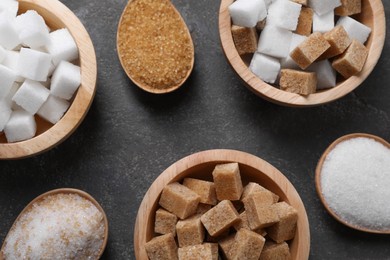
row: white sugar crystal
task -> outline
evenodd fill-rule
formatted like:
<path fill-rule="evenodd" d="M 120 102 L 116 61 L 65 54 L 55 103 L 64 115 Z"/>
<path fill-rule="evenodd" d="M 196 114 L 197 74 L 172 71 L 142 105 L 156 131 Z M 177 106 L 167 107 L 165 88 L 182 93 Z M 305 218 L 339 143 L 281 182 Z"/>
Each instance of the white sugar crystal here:
<path fill-rule="evenodd" d="M 3 130 L 11 115 L 12 111 L 9 105 L 6 101 L 3 100 L 2 102 L 0 99 L 0 132 L 3 131 Z"/>
<path fill-rule="evenodd" d="M 313 14 L 313 32 L 319 32 L 324 33 L 329 31 L 333 29 L 335 24 L 334 21 L 334 12 L 333 10 L 328 13 L 321 15 L 321 16 L 316 13 Z"/>
<path fill-rule="evenodd" d="M 390 208 L 389 204 L 390 192 L 390 149 L 382 144 L 370 138 L 362 137 L 358 137 L 341 142 L 335 146 L 331 152 L 326 157 L 322 167 L 321 182 L 322 193 L 329 207 L 342 219 L 352 225 L 370 229 L 380 230 L 390 230 Z"/>
<path fill-rule="evenodd" d="M 13 49 L 21 43 L 18 34 L 14 21 L 9 18 L 3 11 L 1 14 L 0 12 L 0 45 L 2 46 L 6 49 L 11 50 Z"/>
<path fill-rule="evenodd" d="M 103 244 L 105 228 L 103 215 L 95 205 L 87 199 L 75 194 L 58 194 L 47 196 L 37 202 L 20 216 L 15 223 L 14 227 L 7 236 L 6 242 L 3 250 L 5 259 L 99 259 L 98 255 Z"/>
<path fill-rule="evenodd" d="M 58 98 L 52 95 L 50 95 L 46 102 L 43 105 L 40 109 L 37 114 L 49 122 L 53 123 L 51 124 L 56 124 L 62 117 L 67 110 L 69 108 L 70 104 L 68 101 Z"/>
<path fill-rule="evenodd" d="M 0 14 L 3 11 L 5 11 L 12 16 L 15 17 L 17 13 L 19 6 L 18 1 L 16 0 L 1 0 L 0 3 Z"/>
<path fill-rule="evenodd" d="M 351 39 L 355 39 L 364 44 L 367 40 L 371 32 L 371 28 L 357 21 L 352 18 L 347 16 L 342 16 L 344 17 L 340 17 L 336 25 L 336 26 L 340 25 L 344 27 L 345 30 L 348 34 Z"/>
<path fill-rule="evenodd" d="M 255 53 L 250 64 L 250 70 L 261 79 L 266 82 L 270 83 L 274 83 L 279 73 L 280 69 L 280 64 L 278 59 L 259 53 Z"/>
<path fill-rule="evenodd" d="M 49 96 L 50 92 L 48 89 L 38 82 L 29 80 L 26 80 L 14 95 L 12 100 L 16 102 L 20 106 L 24 109 L 31 114 L 35 114 L 45 102 Z"/>
<path fill-rule="evenodd" d="M 53 61 L 54 65 L 58 65 L 61 60 L 69 61 L 73 61 L 77 59 L 79 55 L 77 46 L 72 36 L 67 29 L 61 29 L 54 31 L 49 34 L 50 42 L 47 46 L 47 50 L 52 56 Z"/>
<path fill-rule="evenodd" d="M 14 71 L 14 74 L 15 72 L 17 76 L 16 79 L 17 82 L 22 82 L 26 79 L 20 75 L 18 71 L 18 65 L 20 54 L 19 52 L 15 51 L 8 51 L 7 49 L 5 58 L 2 62 L 3 65 Z"/>
<path fill-rule="evenodd" d="M 257 51 L 264 54 L 274 57 L 279 58 L 284 58 L 288 56 L 293 33 L 290 31 L 285 29 L 270 25 L 266 25 L 261 34 L 259 40 L 258 47 Z"/>
<path fill-rule="evenodd" d="M 17 110 L 12 112 L 11 116 L 4 129 L 5 134 L 8 142 L 16 142 L 26 140 L 31 138 L 35 136 L 36 130 L 36 123 L 34 117 L 29 113 L 25 111 L 21 110 Z"/>
<path fill-rule="evenodd" d="M 11 70 L 3 65 L 0 65 L 0 100 L 1 100 L 7 96 L 16 78 L 16 74 Z"/>
<path fill-rule="evenodd" d="M 0 48 L 0 62 L 1 64 L 4 60 L 6 56 L 6 51 L 1 45 Z"/>
<path fill-rule="evenodd" d="M 73 95 L 80 85 L 81 83 L 81 76 L 80 67 L 65 61 L 62 61 L 57 67 L 52 76 L 50 90 L 52 94 L 60 98 L 67 100 L 71 99 Z"/>
<path fill-rule="evenodd" d="M 255 27 L 258 21 L 263 20 L 267 15 L 267 8 L 264 0 L 237 0 L 232 4 L 228 7 L 233 23 L 233 24 L 244 27 Z"/>
<path fill-rule="evenodd" d="M 301 69 L 299 67 L 291 57 L 289 54 L 286 58 L 282 58 L 280 62 L 281 62 L 281 68 L 297 69 Z M 304 41 L 304 40 L 308 37 L 293 33 L 291 42 L 289 50 L 289 53 L 295 49 L 298 45 Z"/>
<path fill-rule="evenodd" d="M 26 48 L 21 48 L 20 55 L 18 65 L 18 70 L 19 74 L 28 79 L 39 81 L 46 81 L 48 76 L 51 64 L 51 55 L 41 52 Z"/>
<path fill-rule="evenodd" d="M 23 44 L 29 47 L 34 48 L 45 46 L 49 43 L 50 39 L 49 38 L 49 32 L 45 23 L 44 19 L 34 10 L 30 10 L 16 17 L 16 26 L 19 33 L 19 37 Z"/>
<path fill-rule="evenodd" d="M 334 10 L 337 7 L 341 5 L 341 4 L 340 0 L 309 0 L 308 2 L 308 6 L 312 8 L 318 15 L 322 15 Z"/>
<path fill-rule="evenodd" d="M 301 5 L 288 0 L 276 0 L 269 6 L 267 20 L 267 25 L 274 25 L 278 27 L 293 31 L 296 30 L 301 10 Z"/>
<path fill-rule="evenodd" d="M 331 88 L 336 86 L 336 72 L 333 68 L 331 64 L 328 60 L 324 60 L 322 61 L 316 62 L 311 65 L 307 68 L 307 71 L 314 72 L 316 73 L 317 77 L 317 89 L 322 89 Z"/>

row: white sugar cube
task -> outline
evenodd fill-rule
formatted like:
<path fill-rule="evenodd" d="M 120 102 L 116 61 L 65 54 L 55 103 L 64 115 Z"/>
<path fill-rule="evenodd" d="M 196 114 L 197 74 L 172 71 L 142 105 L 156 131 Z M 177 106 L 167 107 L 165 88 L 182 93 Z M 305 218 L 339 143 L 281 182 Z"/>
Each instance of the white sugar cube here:
<path fill-rule="evenodd" d="M 79 55 L 77 45 L 69 31 L 66 29 L 61 29 L 54 31 L 49 34 L 50 39 L 50 43 L 46 47 L 48 51 L 52 56 L 53 61 L 54 65 L 58 65 L 59 62 L 63 60 L 68 61 L 73 61 L 77 59 Z"/>
<path fill-rule="evenodd" d="M 274 25 L 278 27 L 293 31 L 296 30 L 301 10 L 301 5 L 288 0 L 276 0 L 269 6 L 267 20 L 267 25 Z"/>
<path fill-rule="evenodd" d="M 334 10 L 337 7 L 341 5 L 341 4 L 340 0 L 309 0 L 308 2 L 308 6 L 312 8 L 318 15 L 323 15 L 329 12 Z"/>
<path fill-rule="evenodd" d="M 321 15 L 321 16 L 316 13 L 313 14 L 313 32 L 319 32 L 324 33 L 329 31 L 333 29 L 335 24 L 334 21 L 334 12 L 333 10 L 328 13 Z"/>
<path fill-rule="evenodd" d="M 264 54 L 274 57 L 279 58 L 283 58 L 287 57 L 289 53 L 289 49 L 291 42 L 293 33 L 290 31 L 285 29 L 270 25 L 266 25 L 261 34 L 259 40 L 258 47 L 257 51 Z"/>
<path fill-rule="evenodd" d="M 263 20 L 267 15 L 267 8 L 264 0 L 237 0 L 232 4 L 228 7 L 232 20 L 233 24 L 244 27 L 255 27 L 258 21 Z"/>
<path fill-rule="evenodd" d="M 21 43 L 18 34 L 14 21 L 10 19 L 9 18 L 3 11 L 1 14 L 0 12 L 0 45 L 2 46 L 6 49 L 11 50 L 13 49 Z"/>
<path fill-rule="evenodd" d="M 73 95 L 80 85 L 81 83 L 81 76 L 80 67 L 65 61 L 62 61 L 57 67 L 52 76 L 50 90 L 53 95 L 63 99 L 67 100 L 71 99 Z"/>
<path fill-rule="evenodd" d="M 307 68 L 307 71 L 314 72 L 316 73 L 317 77 L 317 89 L 322 89 L 335 87 L 336 85 L 336 72 L 333 68 L 331 64 L 328 60 L 324 60 L 322 61 L 316 62 L 311 65 Z"/>
<path fill-rule="evenodd" d="M 17 0 L 1 0 L 0 3 L 0 12 L 5 11 L 12 16 L 15 17 L 17 13 L 19 6 L 19 5 Z"/>
<path fill-rule="evenodd" d="M 7 50 L 6 53 L 6 55 L 3 61 L 2 62 L 3 65 L 14 71 L 14 74 L 15 72 L 17 76 L 15 81 L 19 82 L 23 82 L 25 79 L 26 78 L 22 77 L 18 71 L 18 65 L 20 54 L 19 52 L 15 51 L 11 51 Z"/>
<path fill-rule="evenodd" d="M 50 95 L 47 100 L 42 106 L 38 112 L 37 114 L 44 119 L 53 124 L 56 124 L 62 117 L 67 110 L 69 108 L 70 104 L 68 101 L 58 98 L 52 95 Z"/>
<path fill-rule="evenodd" d="M 28 79 L 39 81 L 46 81 L 48 76 L 51 64 L 51 55 L 45 53 L 30 49 L 26 48 L 21 48 L 20 55 L 18 65 L 18 70 L 19 74 Z"/>
<path fill-rule="evenodd" d="M 281 62 L 281 68 L 296 69 L 300 69 L 299 67 L 291 57 L 289 54 L 286 58 L 282 58 L 280 62 Z M 293 33 L 291 42 L 289 50 L 289 53 L 295 49 L 298 45 L 304 41 L 304 40 L 308 37 Z"/>
<path fill-rule="evenodd" d="M 36 123 L 34 117 L 29 113 L 25 111 L 21 110 L 16 111 L 12 112 L 11 116 L 4 129 L 5 134 L 8 142 L 16 142 L 26 140 L 31 138 L 35 136 L 36 130 Z"/>
<path fill-rule="evenodd" d="M 1 100 L 7 96 L 16 78 L 16 74 L 11 70 L 3 65 L 0 65 L 0 100 Z"/>
<path fill-rule="evenodd" d="M 49 36 L 49 32 L 45 23 L 44 19 L 34 10 L 28 10 L 27 12 L 16 17 L 16 26 L 19 33 L 19 37 L 23 44 L 29 47 L 33 48 L 37 48 L 42 46 L 46 46 L 50 41 Z"/>
<path fill-rule="evenodd" d="M 20 106 L 24 109 L 31 114 L 35 114 L 37 112 L 47 99 L 50 93 L 48 89 L 38 82 L 29 80 L 26 80 L 18 90 L 13 97 L 12 100 L 16 102 Z"/>
<path fill-rule="evenodd" d="M 6 56 L 6 51 L 1 45 L 0 48 L 0 62 L 1 64 L 4 60 Z"/>
<path fill-rule="evenodd" d="M 7 95 L 3 100 L 5 102 L 12 108 L 14 107 L 14 103 L 12 99 L 15 94 L 19 88 L 20 86 L 20 84 L 16 82 L 12 85 L 12 86 Z"/>
<path fill-rule="evenodd" d="M 3 131 L 3 130 L 11 115 L 12 111 L 10 107 L 7 103 L 7 102 L 0 100 L 0 132 Z"/>
<path fill-rule="evenodd" d="M 278 75 L 280 70 L 280 64 L 278 60 L 278 59 L 263 54 L 257 53 L 255 53 L 252 59 L 249 67 L 251 71 L 261 79 L 266 82 L 270 83 L 274 83 L 277 78 Z"/>
<path fill-rule="evenodd" d="M 340 17 L 336 25 L 336 26 L 340 25 L 344 27 L 345 30 L 348 34 L 351 39 L 355 39 L 359 41 L 360 43 L 364 44 L 367 40 L 371 32 L 371 28 L 357 21 L 352 18 L 347 16 L 342 16 L 344 17 Z"/>

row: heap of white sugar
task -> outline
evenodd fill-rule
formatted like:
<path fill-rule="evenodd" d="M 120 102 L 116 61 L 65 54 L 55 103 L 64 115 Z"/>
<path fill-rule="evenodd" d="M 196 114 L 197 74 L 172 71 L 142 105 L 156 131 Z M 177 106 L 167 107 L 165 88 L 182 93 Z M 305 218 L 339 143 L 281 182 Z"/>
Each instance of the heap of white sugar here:
<path fill-rule="evenodd" d="M 352 225 L 377 230 L 390 230 L 390 204 L 389 200 L 390 196 L 390 149 L 386 147 L 382 144 L 370 138 L 358 137 L 339 143 L 328 155 L 325 160 L 322 168 L 321 183 L 322 192 L 330 208 L 341 218 Z"/>
<path fill-rule="evenodd" d="M 104 240 L 104 233 L 105 229 L 103 215 L 90 201 L 75 194 L 58 194 L 56 195 L 48 196 L 36 203 L 26 212 L 20 217 L 8 235 L 5 244 L 3 251 L 5 259 L 98 259 L 98 255 Z"/>

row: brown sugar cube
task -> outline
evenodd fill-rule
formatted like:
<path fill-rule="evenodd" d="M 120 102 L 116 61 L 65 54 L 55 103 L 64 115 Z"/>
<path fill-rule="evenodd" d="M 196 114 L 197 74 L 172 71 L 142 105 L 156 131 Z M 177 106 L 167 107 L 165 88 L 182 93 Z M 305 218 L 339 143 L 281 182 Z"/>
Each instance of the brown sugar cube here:
<path fill-rule="evenodd" d="M 176 224 L 178 220 L 177 216 L 165 210 L 160 208 L 156 212 L 154 229 L 155 233 L 164 234 L 172 233 L 175 237 L 176 233 Z"/>
<path fill-rule="evenodd" d="M 194 192 L 183 185 L 176 182 L 167 185 L 163 190 L 159 201 L 159 205 L 165 209 L 179 217 L 180 219 L 184 219 L 192 215 L 196 212 L 200 199 L 199 195 Z"/>
<path fill-rule="evenodd" d="M 233 226 L 236 231 L 238 231 L 243 228 L 250 230 L 250 228 L 248 222 L 247 216 L 245 211 L 240 214 L 240 221 L 238 222 Z"/>
<path fill-rule="evenodd" d="M 185 220 L 180 220 L 177 222 L 176 229 L 179 246 L 180 247 L 190 246 L 193 245 L 202 244 L 204 240 L 205 235 L 205 231 L 199 216 L 195 216 Z"/>
<path fill-rule="evenodd" d="M 147 243 L 145 245 L 145 249 L 150 260 L 173 260 L 178 259 L 177 250 L 177 246 L 172 233 L 171 233 L 164 235 L 155 237 Z"/>
<path fill-rule="evenodd" d="M 207 181 L 190 178 L 185 178 L 182 184 L 196 193 L 200 196 L 200 203 L 215 205 L 217 204 L 217 199 L 215 190 L 215 186 L 213 182 L 209 182 Z"/>
<path fill-rule="evenodd" d="M 271 241 L 266 241 L 266 242 L 261 253 L 260 258 L 259 260 L 289 260 L 292 258 L 291 257 L 288 244 L 284 242 L 278 244 Z"/>
<path fill-rule="evenodd" d="M 327 32 L 323 35 L 326 40 L 327 40 L 331 47 L 322 55 L 321 55 L 320 59 L 328 59 L 336 56 L 344 52 L 348 47 L 351 43 L 352 41 L 345 30 L 344 27 L 339 25 L 339 26 L 334 27 L 331 31 Z"/>
<path fill-rule="evenodd" d="M 363 0 L 341 0 L 341 6 L 337 7 L 335 10 L 335 15 L 342 16 L 349 16 L 355 14 L 361 13 L 361 1 Z"/>
<path fill-rule="evenodd" d="M 274 204 L 272 195 L 268 192 L 264 191 L 260 191 L 253 194 L 247 198 L 244 202 L 248 224 L 251 230 L 255 230 L 261 228 L 267 227 L 279 221 L 279 218 L 277 213 L 271 206 Z"/>
<path fill-rule="evenodd" d="M 249 182 L 244 188 L 242 195 L 241 200 L 244 200 L 249 196 L 254 193 L 258 191 L 267 191 L 271 193 L 274 199 L 274 203 L 278 202 L 279 198 L 280 197 L 267 189 L 258 184 L 259 183 Z"/>
<path fill-rule="evenodd" d="M 231 248 L 229 253 L 233 256 L 232 259 L 237 260 L 241 259 L 252 260 L 258 260 L 260 256 L 262 250 L 265 243 L 265 238 L 260 235 L 252 231 L 245 229 L 240 229 L 236 234 L 235 238 L 235 242 Z"/>
<path fill-rule="evenodd" d="M 256 52 L 257 48 L 257 43 L 258 37 L 257 33 L 256 28 L 250 28 L 233 25 L 231 29 L 234 42 L 239 55 L 248 54 Z"/>
<path fill-rule="evenodd" d="M 302 95 L 308 95 L 316 92 L 317 80 L 316 73 L 312 72 L 306 72 L 289 69 L 282 69 L 281 71 L 280 84 L 280 89 L 285 91 Z"/>
<path fill-rule="evenodd" d="M 301 69 L 305 69 L 308 67 L 324 53 L 330 46 L 330 45 L 320 32 L 315 32 L 312 34 L 294 49 L 290 54 L 291 57 L 297 64 Z"/>
<path fill-rule="evenodd" d="M 235 243 L 235 234 L 233 234 L 219 241 L 218 243 L 221 249 L 222 253 L 223 256 L 227 259 L 232 259 L 232 255 L 230 254 L 231 250 Z"/>
<path fill-rule="evenodd" d="M 308 1 L 309 0 L 293 0 L 291 1 L 305 6 L 306 6 Z"/>
<path fill-rule="evenodd" d="M 280 202 L 272 205 L 277 213 L 280 220 L 275 224 L 271 226 L 267 229 L 268 235 L 271 239 L 278 243 L 289 240 L 294 238 L 297 224 L 298 215 L 296 210 L 291 206 L 285 202 Z"/>
<path fill-rule="evenodd" d="M 212 243 L 206 243 L 199 245 L 189 246 L 181 248 L 178 249 L 178 254 L 179 260 L 218 260 L 218 244 Z"/>
<path fill-rule="evenodd" d="M 219 201 L 226 200 L 239 200 L 241 196 L 243 188 L 238 163 L 230 163 L 226 164 L 221 164 L 216 166 L 212 174 L 214 180 L 217 197 Z"/>
<path fill-rule="evenodd" d="M 332 65 L 335 70 L 341 74 L 344 78 L 348 78 L 360 72 L 363 67 L 368 55 L 368 49 L 362 44 L 356 40 L 353 40 L 351 44 L 344 53 L 333 61 Z"/>
<path fill-rule="evenodd" d="M 218 204 L 210 210 L 201 216 L 201 220 L 206 229 L 211 236 L 217 236 L 221 234 L 232 226 L 240 220 L 238 213 L 230 201 L 224 200 Z"/>
<path fill-rule="evenodd" d="M 256 25 L 256 29 L 259 33 L 261 31 L 265 28 L 266 24 L 266 19 L 262 19 L 264 20 L 258 22 Z"/>
<path fill-rule="evenodd" d="M 200 215 L 200 216 L 202 215 L 212 208 L 212 205 L 207 204 L 199 203 L 196 211 L 196 215 Z"/>
<path fill-rule="evenodd" d="M 295 33 L 306 36 L 308 36 L 311 34 L 313 21 L 313 14 L 314 14 L 312 9 L 307 7 L 302 7 L 299 18 L 298 19 L 297 30 L 296 28 Z"/>

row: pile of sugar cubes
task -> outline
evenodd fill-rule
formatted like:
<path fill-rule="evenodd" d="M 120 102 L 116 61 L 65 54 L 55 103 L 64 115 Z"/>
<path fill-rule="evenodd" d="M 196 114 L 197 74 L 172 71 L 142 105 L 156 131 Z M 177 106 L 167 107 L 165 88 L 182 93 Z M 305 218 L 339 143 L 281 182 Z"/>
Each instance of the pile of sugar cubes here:
<path fill-rule="evenodd" d="M 364 44 L 371 33 L 371 29 L 350 16 L 361 12 L 361 0 L 237 0 L 228 7 L 232 20 L 232 36 L 239 55 L 254 54 L 249 67 L 252 72 L 264 81 L 273 84 L 279 84 L 281 90 L 304 95 L 308 95 L 314 93 L 318 90 L 331 88 L 336 86 L 337 72 L 345 78 L 355 75 L 361 71 L 368 56 L 368 50 Z"/>
<path fill-rule="evenodd" d="M 16 142 L 26 140 L 35 136 L 37 128 L 35 118 L 35 114 L 53 124 L 58 122 L 70 106 L 70 101 L 81 82 L 81 76 L 80 67 L 70 63 L 77 60 L 79 56 L 76 43 L 67 29 L 62 29 L 50 31 L 43 18 L 33 9 L 17 16 L 19 2 L 15 0 L 1 0 L 0 5 L 0 132 L 4 132 L 8 142 Z"/>
<path fill-rule="evenodd" d="M 160 208 L 155 212 L 154 233 L 162 235 L 156 236 L 146 243 L 145 250 L 150 260 L 173 259 L 183 260 L 192 259 L 219 259 L 217 255 L 222 255 L 226 259 L 291 259 L 289 241 L 295 237 L 297 227 L 298 213 L 296 209 L 284 201 L 280 201 L 279 196 L 255 182 L 250 182 L 243 186 L 238 163 L 217 164 L 211 174 L 213 181 L 209 181 L 185 177 L 182 183 L 176 182 L 168 184 L 163 190 L 159 202 Z"/>

